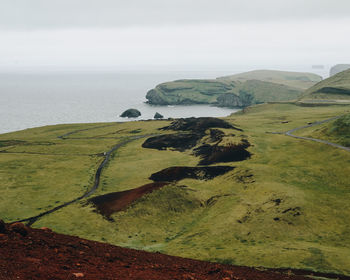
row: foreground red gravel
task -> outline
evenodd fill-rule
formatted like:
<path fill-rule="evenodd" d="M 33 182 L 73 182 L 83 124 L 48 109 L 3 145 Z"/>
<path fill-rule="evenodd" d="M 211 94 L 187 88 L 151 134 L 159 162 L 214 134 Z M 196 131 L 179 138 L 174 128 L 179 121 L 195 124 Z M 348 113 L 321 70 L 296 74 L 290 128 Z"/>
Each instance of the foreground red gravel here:
<path fill-rule="evenodd" d="M 48 229 L 35 229 L 29 228 L 20 223 L 9 225 L 0 221 L 0 280 L 29 279 L 71 280 L 76 279 L 107 280 L 124 279 L 185 279 L 192 280 L 196 279 L 245 280 L 260 280 L 288 279 L 292 280 L 311 279 L 300 276 L 288 275 L 269 271 L 261 271 L 246 267 L 231 266 L 169 256 L 157 253 L 148 253 L 143 251 L 128 249 L 97 242 L 85 240 L 80 238 L 55 233 Z"/>

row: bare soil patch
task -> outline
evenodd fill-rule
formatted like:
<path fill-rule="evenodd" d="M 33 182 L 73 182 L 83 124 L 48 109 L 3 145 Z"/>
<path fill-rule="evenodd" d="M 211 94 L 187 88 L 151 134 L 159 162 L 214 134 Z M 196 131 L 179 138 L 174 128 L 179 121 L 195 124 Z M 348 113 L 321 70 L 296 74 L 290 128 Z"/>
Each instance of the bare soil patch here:
<path fill-rule="evenodd" d="M 142 251 L 123 248 L 111 245 L 87 240 L 76 237 L 54 233 L 49 229 L 33 229 L 18 223 L 14 228 L 6 224 L 4 233 L 0 233 L 0 280 L 7 280 L 17 279 L 22 280 L 37 280 L 41 279 L 62 280 L 82 279 L 91 280 L 152 279 L 194 279 L 199 280 L 210 279 L 230 280 L 228 279 L 243 280 L 300 280 L 309 279 L 302 276 L 289 275 L 272 271 L 263 271 L 252 268 L 212 263 L 170 256 L 158 253 L 150 253 Z"/>
<path fill-rule="evenodd" d="M 153 191 L 159 189 L 168 184 L 169 183 L 163 182 L 156 182 L 154 183 L 150 183 L 134 189 L 118 192 L 114 192 L 103 195 L 97 196 L 88 200 L 95 206 L 99 213 L 100 213 L 106 217 L 109 218 L 111 214 L 125 209 L 131 204 L 138 199 L 144 195 Z"/>
<path fill-rule="evenodd" d="M 156 182 L 170 182 L 179 181 L 183 179 L 209 180 L 226 173 L 234 169 L 234 167 L 228 166 L 222 166 L 200 167 L 190 167 L 176 166 L 174 167 L 170 167 L 162 170 L 151 175 L 150 179 Z"/>
<path fill-rule="evenodd" d="M 232 144 L 223 146 L 206 144 L 194 149 L 194 155 L 201 157 L 199 165 L 209 165 L 214 163 L 227 162 L 232 162 L 241 161 L 245 160 L 251 156 L 251 153 L 246 150 L 251 144 L 246 140 L 242 140 L 242 142 L 238 144 Z"/>
<path fill-rule="evenodd" d="M 197 143 L 203 136 L 202 134 L 194 133 L 179 133 L 175 134 L 169 134 L 156 136 L 148 138 L 142 145 L 143 148 L 148 148 L 162 150 L 166 150 L 167 148 L 171 148 L 178 151 L 185 151 L 186 149 L 190 149 L 194 147 Z"/>
<path fill-rule="evenodd" d="M 242 130 L 221 119 L 210 117 L 201 117 L 199 118 L 184 118 L 178 119 L 174 121 L 168 126 L 161 128 L 161 130 L 166 130 L 185 131 L 189 131 L 200 132 L 204 133 L 207 129 L 212 128 L 220 128 L 235 129 L 241 131 L 243 131 Z"/>

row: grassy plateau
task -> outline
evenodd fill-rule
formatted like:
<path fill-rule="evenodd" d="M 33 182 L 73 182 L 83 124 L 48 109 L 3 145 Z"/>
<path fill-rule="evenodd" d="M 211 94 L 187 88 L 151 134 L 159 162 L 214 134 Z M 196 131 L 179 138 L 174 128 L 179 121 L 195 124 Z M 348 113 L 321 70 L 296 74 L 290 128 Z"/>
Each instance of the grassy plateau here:
<path fill-rule="evenodd" d="M 173 182 L 138 199 L 122 211 L 116 212 L 109 217 L 102 216 L 87 199 L 105 194 L 133 189 L 152 182 L 149 178 L 152 174 L 169 167 L 177 166 L 196 167 L 201 159 L 194 155 L 194 149 L 211 142 L 210 130 L 206 130 L 195 146 L 181 151 L 169 148 L 162 150 L 143 148 L 142 145 L 150 135 L 173 134 L 174 131 L 158 129 L 172 124 L 170 120 L 46 126 L 0 135 L 0 218 L 10 222 L 30 217 L 80 196 L 92 187 L 96 170 L 104 158 L 104 154 L 117 144 L 126 143 L 114 152 L 102 172 L 100 186 L 90 197 L 79 201 L 41 218 L 34 223 L 34 227 L 48 227 L 58 232 L 143 250 L 161 252 L 173 255 L 240 265 L 277 268 L 296 268 L 350 275 L 350 153 L 324 144 L 289 137 L 283 132 L 317 121 L 350 113 L 350 105 L 309 107 L 286 104 L 263 104 L 250 107 L 223 119 L 243 131 L 229 128 L 218 128 L 224 134 L 218 145 L 232 145 L 249 142 L 248 150 L 252 157 L 244 160 L 210 164 L 210 166 L 224 165 L 234 167 L 232 171 L 212 179 L 202 180 L 189 178 Z M 310 135 L 349 145 L 349 115 L 335 121 L 298 131 L 298 135 Z"/>
<path fill-rule="evenodd" d="M 284 101 L 295 100 L 299 98 L 304 90 L 314 85 L 322 80 L 320 76 L 310 73 L 289 72 L 269 70 L 256 70 L 235 75 L 220 77 L 216 79 L 196 80 L 179 80 L 160 84 L 148 92 L 146 96 L 150 104 L 165 105 L 192 104 L 210 104 L 225 107 L 245 107 L 253 104 L 257 104 L 274 101 Z"/>

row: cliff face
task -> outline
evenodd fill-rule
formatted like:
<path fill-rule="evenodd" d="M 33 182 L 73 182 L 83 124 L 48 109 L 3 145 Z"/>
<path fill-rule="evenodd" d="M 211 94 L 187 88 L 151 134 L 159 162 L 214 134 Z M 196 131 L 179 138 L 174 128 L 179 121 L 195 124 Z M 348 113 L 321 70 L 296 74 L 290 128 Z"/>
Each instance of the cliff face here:
<path fill-rule="evenodd" d="M 346 70 L 349 69 L 350 69 L 350 64 L 338 64 L 334 66 L 330 69 L 330 76 L 332 76 L 336 74 Z"/>
<path fill-rule="evenodd" d="M 227 93 L 221 95 L 217 98 L 218 106 L 223 107 L 244 107 L 249 106 L 252 104 L 251 99 L 253 98 L 249 98 L 245 100 L 241 98 L 241 97 L 234 94 L 231 94 Z"/>
<path fill-rule="evenodd" d="M 170 105 L 169 102 L 168 102 L 163 98 L 162 97 L 155 89 L 151 89 L 151 90 L 147 92 L 146 97 L 146 98 L 148 101 L 148 103 L 158 105 Z"/>
<path fill-rule="evenodd" d="M 180 80 L 158 84 L 155 88 L 148 91 L 146 98 L 149 104 L 162 105 L 180 105 L 203 104 L 210 104 L 222 107 L 245 107 L 254 104 L 275 101 L 285 101 L 298 99 L 306 85 L 312 85 L 321 79 L 319 76 L 307 73 L 298 73 L 275 71 L 269 71 L 256 71 L 245 73 L 247 75 L 241 76 L 231 76 L 208 80 Z"/>

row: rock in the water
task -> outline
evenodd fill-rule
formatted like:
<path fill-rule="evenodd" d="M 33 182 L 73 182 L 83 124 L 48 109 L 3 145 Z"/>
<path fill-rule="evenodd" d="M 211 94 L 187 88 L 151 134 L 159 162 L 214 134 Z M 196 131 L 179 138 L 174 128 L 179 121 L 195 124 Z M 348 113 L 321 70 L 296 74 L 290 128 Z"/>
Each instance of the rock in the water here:
<path fill-rule="evenodd" d="M 334 66 L 330 69 L 330 76 L 332 76 L 340 72 L 344 71 L 348 69 L 350 69 L 350 64 L 338 64 Z"/>
<path fill-rule="evenodd" d="M 154 116 L 154 119 L 163 119 L 164 117 L 164 116 L 157 112 L 156 112 Z"/>
<path fill-rule="evenodd" d="M 136 109 L 129 109 L 125 111 L 119 116 L 121 117 L 136 118 L 140 116 L 141 116 L 141 112 Z"/>

